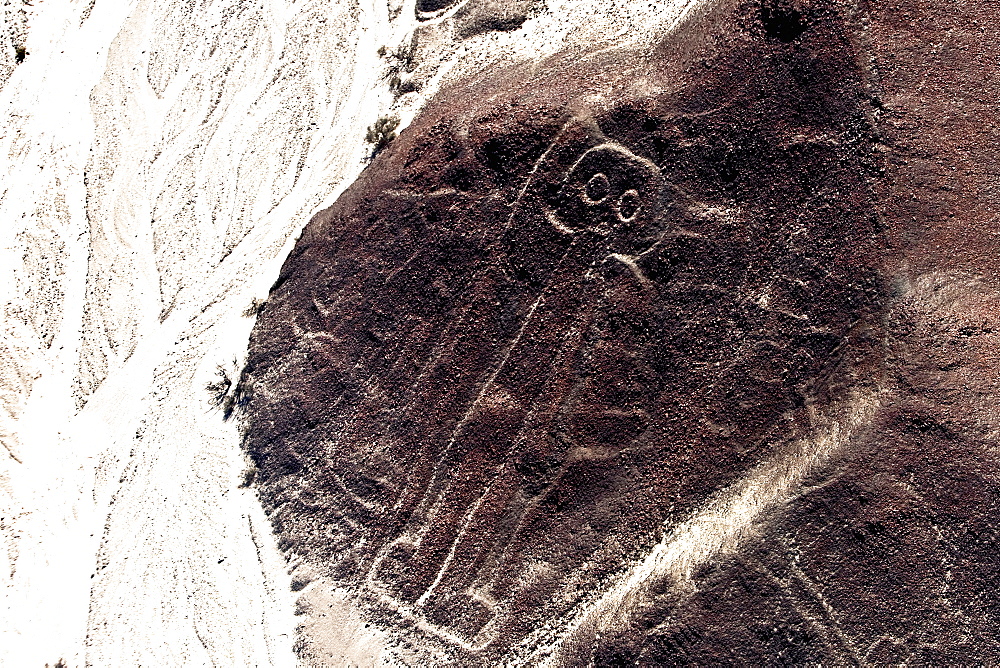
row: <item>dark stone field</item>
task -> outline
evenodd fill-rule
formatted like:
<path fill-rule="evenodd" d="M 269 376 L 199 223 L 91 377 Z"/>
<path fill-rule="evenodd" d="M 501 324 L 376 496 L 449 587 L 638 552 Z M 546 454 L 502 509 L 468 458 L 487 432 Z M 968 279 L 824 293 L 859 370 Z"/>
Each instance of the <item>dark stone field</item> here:
<path fill-rule="evenodd" d="M 986 4 L 816 1 L 710 3 L 654 45 L 559 53 L 542 63 L 492 70 L 444 89 L 335 203 L 310 222 L 287 260 L 253 332 L 245 380 L 254 390 L 245 419 L 245 444 L 259 471 L 255 482 L 283 549 L 350 593 L 372 623 L 418 653 L 430 647 L 462 666 L 542 662 L 570 665 L 987 665 L 1000 658 L 996 372 L 997 320 L 997 16 Z M 732 514 L 717 541 L 681 572 L 663 560 L 639 583 L 635 566 L 747 479 L 761 485 L 752 513 Z M 768 495 L 766 471 L 787 470 L 788 489 Z M 620 606 L 600 607 L 615 588 L 632 587 Z"/>

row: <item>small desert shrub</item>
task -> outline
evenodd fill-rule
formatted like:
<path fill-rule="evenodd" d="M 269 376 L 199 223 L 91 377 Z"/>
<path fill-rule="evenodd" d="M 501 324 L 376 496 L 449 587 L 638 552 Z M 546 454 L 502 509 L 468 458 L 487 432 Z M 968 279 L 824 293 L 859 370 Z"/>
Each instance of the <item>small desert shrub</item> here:
<path fill-rule="evenodd" d="M 415 70 L 417 66 L 416 59 L 417 52 L 416 43 L 412 41 L 407 44 L 401 44 L 389 54 L 384 46 L 379 49 L 378 53 L 381 58 L 387 55 L 394 61 L 390 66 L 390 72 L 411 72 Z"/>
<path fill-rule="evenodd" d="M 242 479 L 239 485 L 239 488 L 243 489 L 251 487 L 255 481 L 257 476 L 258 470 L 255 466 L 249 465 L 243 470 Z"/>
<path fill-rule="evenodd" d="M 26 47 L 22 45 L 15 45 L 15 59 L 16 63 L 20 64 L 24 61 L 27 54 Z"/>
<path fill-rule="evenodd" d="M 390 90 L 397 97 L 405 93 L 418 90 L 419 86 L 414 82 L 410 81 L 402 75 L 412 72 L 417 68 L 416 56 L 417 52 L 416 42 L 412 41 L 400 45 L 390 52 L 383 46 L 379 48 L 378 53 L 380 57 L 387 58 L 391 61 L 384 77 L 388 82 Z"/>
<path fill-rule="evenodd" d="M 222 411 L 224 420 L 228 421 L 236 411 L 246 406 L 250 401 L 253 395 L 252 386 L 243 373 L 239 373 L 239 377 L 234 384 L 233 378 L 236 374 L 231 374 L 230 370 L 220 364 L 217 368 L 216 379 L 206 385 L 206 389 L 209 393 L 212 405 Z M 238 361 L 234 360 L 233 369 L 240 369 Z"/>
<path fill-rule="evenodd" d="M 420 90 L 420 84 L 416 81 L 412 79 L 403 79 L 397 74 L 393 74 L 388 80 L 389 89 L 396 98 L 407 93 L 414 92 Z"/>
<path fill-rule="evenodd" d="M 242 313 L 243 317 L 249 318 L 251 317 L 255 317 L 262 313 L 266 305 L 266 300 L 255 298 L 247 308 Z"/>
<path fill-rule="evenodd" d="M 375 123 L 367 129 L 365 141 L 373 146 L 372 156 L 373 156 L 385 148 L 397 135 L 395 131 L 400 124 L 400 120 L 394 117 L 382 116 Z"/>
<path fill-rule="evenodd" d="M 417 53 L 416 45 L 412 43 L 408 45 L 403 45 L 394 51 L 392 55 L 400 65 L 403 71 L 408 73 L 414 71 L 417 67 L 416 57 Z"/>
<path fill-rule="evenodd" d="M 306 660 L 312 658 L 308 642 L 300 635 L 293 644 L 292 650 L 299 659 Z"/>

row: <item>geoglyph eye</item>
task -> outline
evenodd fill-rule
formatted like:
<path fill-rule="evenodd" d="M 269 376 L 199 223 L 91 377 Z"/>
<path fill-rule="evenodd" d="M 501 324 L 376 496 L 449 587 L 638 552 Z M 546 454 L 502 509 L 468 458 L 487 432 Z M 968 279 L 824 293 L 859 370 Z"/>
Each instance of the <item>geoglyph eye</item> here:
<path fill-rule="evenodd" d="M 588 203 L 598 203 L 606 199 L 610 191 L 610 184 L 606 176 L 602 173 L 597 173 L 588 181 L 584 189 L 583 193 Z"/>
<path fill-rule="evenodd" d="M 641 201 L 638 193 L 635 189 L 631 189 L 624 192 L 619 199 L 617 205 L 617 209 L 618 217 L 623 221 L 629 221 L 635 218 L 641 208 Z"/>

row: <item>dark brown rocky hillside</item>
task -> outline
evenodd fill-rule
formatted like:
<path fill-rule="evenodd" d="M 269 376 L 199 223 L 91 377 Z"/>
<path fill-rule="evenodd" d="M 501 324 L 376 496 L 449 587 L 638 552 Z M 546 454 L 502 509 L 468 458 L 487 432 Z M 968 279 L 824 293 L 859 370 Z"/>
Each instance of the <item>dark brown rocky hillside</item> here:
<path fill-rule="evenodd" d="M 550 661 L 571 665 L 990 663 L 1000 658 L 997 531 L 997 200 L 997 16 L 984 3 L 769 1 L 715 3 L 652 46 L 565 53 L 540 63 L 486 74 L 444 90 L 335 204 L 312 219 L 285 265 L 252 336 L 245 382 L 253 386 L 244 441 L 259 470 L 256 485 L 285 550 L 352 594 L 375 625 L 414 647 L 465 664 Z M 680 540 L 714 506 L 729 508 L 703 549 Z M 745 487 L 753 512 L 724 501 Z"/>

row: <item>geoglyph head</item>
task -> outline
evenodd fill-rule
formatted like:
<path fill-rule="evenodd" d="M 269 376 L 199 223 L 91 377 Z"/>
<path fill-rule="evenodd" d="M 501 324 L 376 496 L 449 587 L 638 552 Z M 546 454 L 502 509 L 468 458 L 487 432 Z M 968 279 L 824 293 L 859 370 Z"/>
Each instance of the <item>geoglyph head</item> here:
<path fill-rule="evenodd" d="M 550 221 L 558 228 L 574 232 L 585 230 L 606 236 L 616 233 L 628 234 L 638 230 L 655 215 L 662 181 L 659 169 L 649 161 L 636 155 L 618 144 L 606 143 L 587 150 L 567 173 L 549 217 Z"/>

